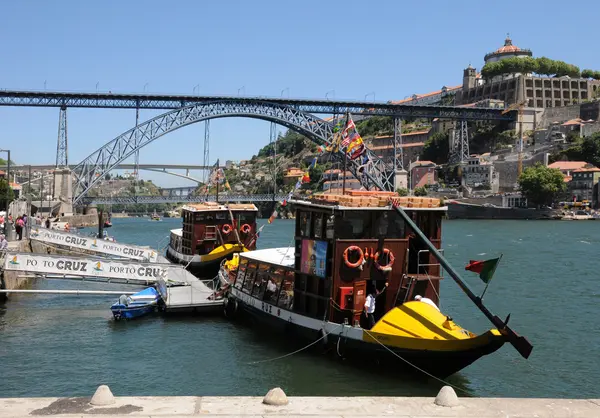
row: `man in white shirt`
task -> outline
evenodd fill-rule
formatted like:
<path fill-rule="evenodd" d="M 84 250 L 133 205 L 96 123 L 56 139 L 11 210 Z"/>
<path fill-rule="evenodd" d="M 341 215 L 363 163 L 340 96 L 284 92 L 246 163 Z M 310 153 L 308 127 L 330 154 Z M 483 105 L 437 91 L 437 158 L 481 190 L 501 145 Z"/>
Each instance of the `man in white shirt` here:
<path fill-rule="evenodd" d="M 270 301 L 275 295 L 277 291 L 277 284 L 270 278 L 269 277 L 267 284 L 265 293 L 264 298 L 264 300 Z"/>
<path fill-rule="evenodd" d="M 387 287 L 388 283 L 386 281 L 385 288 L 381 291 L 377 290 L 375 286 L 372 287 L 367 296 L 365 302 L 364 307 L 364 311 L 367 322 L 368 328 L 371 329 L 375 324 L 375 320 L 374 315 L 376 303 L 376 297 L 380 295 Z"/>
<path fill-rule="evenodd" d="M 429 304 L 439 311 L 441 310 L 438 307 L 431 299 L 423 297 L 419 295 L 417 295 L 416 297 L 415 295 L 415 300 L 418 301 Z"/>

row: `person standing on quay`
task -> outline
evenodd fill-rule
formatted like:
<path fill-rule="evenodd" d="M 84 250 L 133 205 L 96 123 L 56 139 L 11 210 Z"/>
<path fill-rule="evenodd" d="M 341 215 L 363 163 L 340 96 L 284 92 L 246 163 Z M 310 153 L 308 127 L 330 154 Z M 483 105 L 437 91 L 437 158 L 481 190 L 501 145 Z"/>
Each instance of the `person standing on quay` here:
<path fill-rule="evenodd" d="M 16 221 L 15 228 L 17 234 L 18 240 L 22 240 L 22 235 L 24 224 L 24 222 L 21 216 L 19 216 Z"/>

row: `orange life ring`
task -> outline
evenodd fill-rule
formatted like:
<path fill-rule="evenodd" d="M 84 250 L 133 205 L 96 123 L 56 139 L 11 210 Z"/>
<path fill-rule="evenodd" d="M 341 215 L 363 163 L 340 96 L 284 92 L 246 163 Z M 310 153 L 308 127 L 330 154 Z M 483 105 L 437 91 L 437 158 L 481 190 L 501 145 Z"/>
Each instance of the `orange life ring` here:
<path fill-rule="evenodd" d="M 394 263 L 395 259 L 394 255 L 392 251 L 384 247 L 383 252 L 384 254 L 388 254 L 388 264 L 387 264 L 383 266 L 379 264 L 380 253 L 379 251 L 375 253 L 374 260 L 375 266 L 380 270 L 390 270 L 392 266 Z"/>
<path fill-rule="evenodd" d="M 231 225 L 227 224 L 225 224 L 222 226 L 222 230 L 223 234 L 227 235 L 231 233 L 232 229 Z"/>
<path fill-rule="evenodd" d="M 246 234 L 250 233 L 252 228 L 251 227 L 249 224 L 245 224 L 241 226 L 240 231 L 245 234 Z"/>
<path fill-rule="evenodd" d="M 361 266 L 362 266 L 364 259 L 364 254 L 361 248 L 357 246 L 350 246 L 345 249 L 345 250 L 343 254 L 344 263 L 350 268 L 357 268 Z M 356 262 L 352 263 L 350 262 L 348 258 L 349 252 L 358 252 L 359 254 L 359 258 Z"/>

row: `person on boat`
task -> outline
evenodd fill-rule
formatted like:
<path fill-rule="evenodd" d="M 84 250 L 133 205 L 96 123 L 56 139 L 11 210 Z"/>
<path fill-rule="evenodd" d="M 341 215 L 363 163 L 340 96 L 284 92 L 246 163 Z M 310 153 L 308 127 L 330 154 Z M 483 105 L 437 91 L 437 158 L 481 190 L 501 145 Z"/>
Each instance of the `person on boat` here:
<path fill-rule="evenodd" d="M 371 286 L 365 301 L 364 308 L 364 312 L 367 322 L 368 329 L 372 329 L 375 324 L 375 320 L 374 316 L 376 304 L 376 298 L 387 288 L 388 284 L 386 281 L 385 287 L 381 290 L 377 290 L 375 285 Z"/>
<path fill-rule="evenodd" d="M 8 248 L 8 243 L 5 237 L 6 236 L 2 234 L 1 236 L 0 234 L 0 251 L 6 251 Z"/>
<path fill-rule="evenodd" d="M 269 277 L 267 284 L 265 292 L 264 299 L 268 301 L 272 299 L 277 290 L 277 286 L 275 282 L 270 278 Z"/>
<path fill-rule="evenodd" d="M 420 295 L 416 295 L 415 298 L 416 301 L 419 301 L 428 304 L 432 306 L 439 311 L 441 311 L 440 310 L 436 304 L 431 299 L 424 297 L 423 297 Z"/>
<path fill-rule="evenodd" d="M 45 226 L 48 230 L 49 228 L 50 230 L 51 224 L 49 217 L 47 217 L 45 222 Z"/>

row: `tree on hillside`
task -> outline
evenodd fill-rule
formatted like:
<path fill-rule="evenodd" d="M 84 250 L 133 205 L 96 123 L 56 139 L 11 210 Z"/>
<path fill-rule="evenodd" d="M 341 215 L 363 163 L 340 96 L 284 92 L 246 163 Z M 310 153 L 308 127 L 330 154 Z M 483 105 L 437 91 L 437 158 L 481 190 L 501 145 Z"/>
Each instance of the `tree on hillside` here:
<path fill-rule="evenodd" d="M 526 168 L 518 178 L 518 183 L 522 194 L 532 203 L 537 206 L 548 205 L 549 207 L 557 196 L 566 191 L 566 186 L 564 182 L 564 175 L 557 169 L 549 168 L 541 164 L 536 164 L 535 166 Z"/>
<path fill-rule="evenodd" d="M 427 189 L 424 187 L 416 187 L 413 192 L 415 196 L 427 196 Z"/>
<path fill-rule="evenodd" d="M 374 116 L 369 118 L 362 120 L 356 123 L 357 129 L 358 131 L 363 137 L 370 136 L 393 134 L 394 130 L 394 123 L 393 118 L 389 117 L 379 116 Z"/>
<path fill-rule="evenodd" d="M 581 152 L 581 156 L 583 160 L 597 167 L 600 167 L 600 132 L 599 132 L 584 138 L 583 139 L 580 144 Z"/>
<path fill-rule="evenodd" d="M 14 191 L 11 189 L 9 189 L 7 181 L 4 179 L 0 179 L 0 209 L 3 210 L 7 210 L 9 202 L 10 203 L 13 199 L 14 201 Z M 7 199 L 8 197 L 8 201 L 7 203 Z"/>
<path fill-rule="evenodd" d="M 432 161 L 437 164 L 442 164 L 448 162 L 449 146 L 449 140 L 448 135 L 441 133 L 435 133 L 428 138 L 425 143 L 421 157 L 424 160 Z"/>

